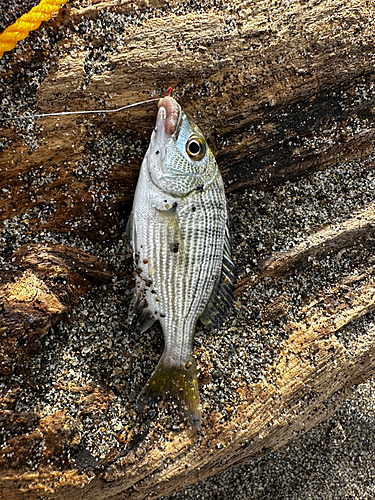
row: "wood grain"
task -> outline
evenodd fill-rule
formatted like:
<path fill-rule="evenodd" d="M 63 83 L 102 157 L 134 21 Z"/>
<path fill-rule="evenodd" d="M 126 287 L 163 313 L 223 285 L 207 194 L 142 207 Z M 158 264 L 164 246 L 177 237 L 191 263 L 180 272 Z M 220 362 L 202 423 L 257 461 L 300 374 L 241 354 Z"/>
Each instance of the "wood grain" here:
<path fill-rule="evenodd" d="M 73 52 L 76 43 L 88 43 L 76 33 L 63 42 L 64 49 L 35 94 L 37 110 L 41 112 L 110 108 L 149 99 L 150 92 L 162 97 L 170 85 L 184 109 L 197 118 L 218 161 L 229 191 L 249 186 L 268 188 L 275 184 L 335 165 L 343 160 L 362 158 L 371 152 L 374 139 L 373 114 L 374 110 L 373 83 L 373 29 L 368 20 L 373 18 L 373 5 L 363 0 L 342 1 L 332 0 L 328 2 L 304 2 L 286 7 L 282 4 L 270 8 L 269 1 L 233 2 L 228 9 L 175 16 L 169 12 L 163 1 L 141 2 L 139 12 L 163 8 L 167 15 L 148 19 L 135 26 L 129 26 L 121 36 L 122 49 L 106 54 L 104 62 L 98 64 L 94 54 L 103 52 L 104 40 L 91 35 L 91 47 Z M 66 231 L 70 222 L 82 217 L 87 224 L 80 224 L 75 230 L 90 236 L 114 224 L 112 213 L 131 201 L 142 154 L 134 154 L 132 147 L 140 139 L 144 151 L 155 120 L 156 105 L 148 104 L 123 113 L 88 120 L 84 117 L 41 118 L 34 133 L 39 146 L 28 148 L 13 127 L 2 126 L 1 133 L 6 144 L 2 154 L 2 182 L 10 186 L 9 194 L 0 198 L 0 214 L 3 219 L 43 202 L 52 208 L 46 227 Z M 97 138 L 109 131 L 123 137 L 126 148 L 123 163 L 107 165 L 102 191 L 104 202 L 90 193 L 90 180 L 76 174 L 75 163 L 93 156 L 93 135 Z M 60 20 L 70 30 L 87 17 L 94 18 L 104 11 L 127 14 L 132 8 L 132 2 L 99 2 L 90 7 L 64 10 Z M 45 178 L 44 183 L 36 182 L 39 171 Z M 16 72 L 18 60 L 13 61 Z M 38 219 L 31 226 L 37 227 Z M 29 184 L 25 190 L 25 178 Z"/>
<path fill-rule="evenodd" d="M 0 331 L 2 338 L 0 357 L 0 374 L 9 375 L 16 369 L 22 366 L 24 360 L 36 350 L 36 341 L 47 333 L 51 326 L 61 319 L 66 318 L 78 301 L 78 295 L 87 291 L 90 285 L 109 282 L 114 273 L 103 263 L 99 262 L 96 258 L 77 249 L 72 249 L 62 245 L 46 245 L 36 244 L 21 246 L 12 257 L 12 262 L 19 267 L 17 272 L 0 272 L 1 283 L 0 288 L 1 311 L 0 324 Z"/>
<path fill-rule="evenodd" d="M 2 84 L 22 107 L 23 92 L 17 93 L 20 78 L 38 78 L 38 71 L 46 71 L 42 82 L 28 95 L 28 110 L 43 112 L 94 109 L 119 106 L 164 94 L 170 85 L 182 107 L 196 118 L 218 160 L 228 192 L 250 187 L 263 190 L 348 162 L 371 156 L 374 140 L 374 5 L 364 0 L 303 1 L 296 3 L 253 1 L 216 2 L 215 7 L 175 13 L 173 3 L 156 0 L 138 2 L 137 23 L 131 22 L 115 38 L 107 16 L 135 16 L 134 1 L 94 1 L 81 7 L 78 0 L 61 11 L 38 40 L 37 33 L 24 41 L 21 51 L 3 56 Z M 232 416 L 224 422 L 215 410 L 206 415 L 200 437 L 192 429 L 169 435 L 161 448 L 156 430 L 144 425 L 119 454 L 113 453 L 100 463 L 93 460 L 70 461 L 67 450 L 79 440 L 79 423 L 60 410 L 47 417 L 15 408 L 19 386 L 13 374 L 38 348 L 37 342 L 57 321 L 70 316 L 80 294 L 119 275 L 99 259 L 74 248 L 48 243 L 22 246 L 9 258 L 17 271 L 0 271 L 0 335 L 0 372 L 4 383 L 0 388 L 0 424 L 13 436 L 0 451 L 0 497 L 8 499 L 69 498 L 94 500 L 160 498 L 197 481 L 276 449 L 323 420 L 350 394 L 351 386 L 370 378 L 375 364 L 375 331 L 359 334 L 350 350 L 339 334 L 375 309 L 375 267 L 371 258 L 361 272 L 351 272 L 302 305 L 296 317 L 287 317 L 286 340 L 266 376 L 256 384 L 243 380 L 237 389 L 240 402 Z M 29 222 L 30 234 L 47 230 L 86 236 L 93 241 L 121 234 L 121 215 L 129 208 L 141 160 L 154 124 L 156 106 L 151 104 L 119 114 L 75 117 L 45 117 L 34 125 L 0 121 L 0 218 L 2 222 L 34 210 Z M 323 227 L 304 238 L 292 251 L 275 254 L 237 284 L 237 297 L 243 298 L 249 287 L 269 279 L 282 280 L 298 272 L 310 283 L 312 262 L 337 253 L 340 259 L 349 248 L 372 249 L 374 240 L 375 212 L 372 200 L 338 225 Z M 113 392 L 89 384 L 75 389 L 82 395 L 84 411 L 109 407 Z M 285 313 L 288 298 L 281 296 L 279 301 L 269 304 L 266 315 L 271 318 Z M 36 449 L 41 450 L 38 470 L 29 469 L 27 455 Z M 106 30 L 87 30 L 87 22 L 102 19 Z M 104 154 L 97 146 L 109 138 Z M 367 161 L 364 168 L 373 169 L 373 162 Z"/>

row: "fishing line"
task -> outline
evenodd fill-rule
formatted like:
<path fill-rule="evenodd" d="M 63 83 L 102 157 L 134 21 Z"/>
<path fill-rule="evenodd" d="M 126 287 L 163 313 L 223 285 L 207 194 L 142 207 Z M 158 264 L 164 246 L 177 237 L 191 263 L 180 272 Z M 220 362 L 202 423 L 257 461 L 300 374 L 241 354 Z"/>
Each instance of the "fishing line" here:
<path fill-rule="evenodd" d="M 18 116 L 0 117 L 0 121 L 15 120 L 21 120 L 25 118 L 37 118 L 53 116 L 59 116 L 72 115 L 85 114 L 108 113 L 113 113 L 117 112 L 137 106 L 143 104 L 158 101 L 161 99 L 159 98 L 155 98 L 147 100 L 127 105 L 119 108 L 109 109 L 92 110 L 74 111 L 59 112 L 53 113 L 38 114 Z"/>

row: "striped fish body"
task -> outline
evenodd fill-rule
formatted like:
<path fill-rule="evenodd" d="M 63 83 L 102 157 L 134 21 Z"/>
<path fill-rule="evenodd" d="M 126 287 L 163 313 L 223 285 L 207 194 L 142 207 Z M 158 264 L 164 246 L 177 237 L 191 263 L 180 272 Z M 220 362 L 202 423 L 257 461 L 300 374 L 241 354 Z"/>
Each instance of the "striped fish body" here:
<path fill-rule="evenodd" d="M 223 182 L 215 160 L 200 131 L 172 98 L 168 97 L 161 100 L 156 126 L 141 169 L 128 228 L 134 254 L 136 282 L 130 320 L 139 322 L 141 331 L 145 331 L 156 319 L 160 322 L 164 335 L 164 351 L 157 367 L 138 398 L 137 406 L 140 411 L 169 394 L 179 405 L 180 410 L 190 421 L 195 428 L 200 429 L 201 419 L 195 360 L 192 356 L 194 333 L 198 319 L 214 326 L 222 318 L 233 299 L 234 267 L 230 257 L 230 243 L 227 206 Z M 174 111 L 176 120 L 170 123 Z"/>

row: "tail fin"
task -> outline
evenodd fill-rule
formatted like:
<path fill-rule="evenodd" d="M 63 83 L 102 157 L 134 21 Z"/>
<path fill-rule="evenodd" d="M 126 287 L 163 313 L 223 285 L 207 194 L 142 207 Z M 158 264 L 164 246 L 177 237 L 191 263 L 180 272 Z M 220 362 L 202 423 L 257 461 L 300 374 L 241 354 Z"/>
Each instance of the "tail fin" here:
<path fill-rule="evenodd" d="M 171 366 L 166 366 L 163 353 L 155 370 L 138 397 L 137 402 L 137 411 L 140 412 L 145 408 L 153 406 L 163 399 L 165 399 L 169 396 L 178 404 L 179 410 L 187 419 L 191 424 L 193 428 L 199 431 L 201 424 L 201 414 L 199 402 L 199 393 L 198 389 L 196 360 L 192 357 L 185 367 Z"/>

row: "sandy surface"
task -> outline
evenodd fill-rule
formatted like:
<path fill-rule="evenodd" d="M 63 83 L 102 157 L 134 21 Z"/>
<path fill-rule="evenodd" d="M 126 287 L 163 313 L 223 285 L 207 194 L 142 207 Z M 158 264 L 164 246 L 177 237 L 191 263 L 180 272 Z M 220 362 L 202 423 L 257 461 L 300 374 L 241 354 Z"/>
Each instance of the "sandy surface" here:
<path fill-rule="evenodd" d="M 41 342 L 40 352 L 30 359 L 24 371 L 13 378 L 21 387 L 16 410 L 37 412 L 44 417 L 62 409 L 80 421 L 81 446 L 88 451 L 94 463 L 114 448 L 122 450 L 118 435 L 128 435 L 136 425 L 135 399 L 156 364 L 162 350 L 162 333 L 157 325 L 141 336 L 133 332 L 125 321 L 133 286 L 130 278 L 97 288 L 81 299 L 70 322 L 58 323 Z M 374 439 L 374 408 L 375 384 L 369 382 L 355 389 L 352 397 L 337 414 L 282 449 L 262 459 L 215 477 L 168 498 L 181 499 L 300 499 L 375 498 Z M 312 263 L 308 282 L 300 275 L 283 280 L 266 279 L 244 291 L 222 329 L 214 333 L 198 328 L 195 344 L 195 355 L 198 361 L 204 417 L 212 410 L 220 411 L 224 422 L 236 411 L 238 385 L 241 381 L 256 382 L 264 377 L 286 339 L 284 327 L 290 317 L 299 318 L 299 304 L 323 290 L 328 289 L 347 275 L 365 269 L 374 253 L 369 249 L 354 248 L 339 257 L 334 255 Z M 241 276 L 249 276 L 261 261 L 280 251 L 288 251 L 312 233 L 330 224 L 339 224 L 374 199 L 375 175 L 369 166 L 375 159 L 370 157 L 359 162 L 346 163 L 294 183 L 290 182 L 266 192 L 251 190 L 231 194 L 228 199 L 231 208 L 234 257 Z M 67 234 L 42 230 L 31 234 L 27 229 L 29 220 L 39 216 L 42 222 L 54 207 L 41 205 L 4 222 L 0 232 L 0 269 L 11 270 L 10 254 L 24 243 L 47 242 L 72 245 L 98 256 L 120 271 L 131 270 L 132 262 L 127 254 L 123 234 L 127 220 L 118 213 L 116 232 L 107 241 L 97 242 Z M 120 136 L 101 137 L 96 153 L 77 166 L 77 171 L 87 179 L 88 187 L 100 195 L 103 172 L 108 172 L 119 160 Z M 111 392 L 111 400 L 108 408 L 82 414 L 77 387 L 90 385 Z M 287 316 L 279 318 L 265 331 L 262 315 L 270 301 L 279 297 L 281 293 L 288 295 L 290 304 Z M 2 109 L 18 110 L 27 108 L 28 82 L 13 86 Z M 154 420 L 162 423 L 165 429 L 178 432 L 187 424 L 175 413 L 162 408 L 154 413 Z M 355 340 L 356 332 L 374 328 L 374 315 L 368 315 L 341 332 L 343 342 L 348 345 Z M 37 449 L 28 466 L 34 471 L 39 467 Z M 40 65 L 33 76 L 42 80 L 48 70 Z M 0 444 L 5 446 L 9 435 L 0 429 Z M 137 145 L 140 163 L 147 144 Z M 50 182 L 36 174 L 28 182 Z M 36 392 L 30 389 L 30 378 L 43 390 Z"/>
<path fill-rule="evenodd" d="M 162 351 L 162 332 L 157 324 L 141 335 L 126 323 L 133 282 L 129 271 L 129 279 L 115 280 L 80 297 L 80 303 L 69 322 L 59 322 L 41 341 L 41 352 L 30 359 L 24 372 L 13 378 L 22 387 L 17 404 L 17 411 L 33 411 L 44 417 L 64 408 L 72 418 L 81 420 L 81 445 L 96 459 L 104 458 L 113 448 L 122 449 L 117 437 L 137 429 L 135 399 L 154 368 Z M 313 263 L 308 275 L 294 275 L 285 279 L 268 278 L 248 288 L 238 299 L 223 327 L 213 333 L 198 325 L 196 333 L 194 353 L 197 359 L 204 422 L 206 415 L 215 410 L 221 413 L 223 423 L 236 412 L 239 399 L 238 386 L 246 382 L 256 382 L 267 376 L 268 370 L 287 338 L 285 326 L 292 317 L 296 319 L 301 315 L 300 304 L 334 285 L 340 278 L 365 269 L 373 253 L 370 247 L 350 250 L 340 259 L 333 255 Z M 334 171 L 319 172 L 296 183 L 287 183 L 266 193 L 249 190 L 228 196 L 231 209 L 234 258 L 240 274 L 250 275 L 259 258 L 264 259 L 276 251 L 289 250 L 311 231 L 342 220 L 366 203 L 370 198 L 374 174 L 372 170 L 364 170 L 363 162 L 341 165 Z M 108 262 L 111 267 L 123 271 L 132 270 L 132 261 L 126 250 L 123 231 L 113 235 L 110 242 L 95 242 L 75 236 L 43 230 L 33 234 L 26 230 L 29 217 L 36 215 L 33 208 L 32 214 L 26 213 L 5 221 L 0 234 L 0 263 L 5 271 L 13 268 L 8 256 L 20 245 L 30 242 L 60 243 L 75 246 Z M 111 391 L 111 401 L 108 410 L 82 414 L 79 387 L 94 386 Z M 356 331 L 366 332 L 373 327 L 373 315 L 367 315 L 342 329 L 337 335 L 347 348 L 356 340 Z M 162 422 L 164 429 L 177 432 L 187 424 L 176 413 L 163 407 L 154 413 L 154 422 Z M 263 317 L 271 300 L 275 300 L 282 294 L 288 294 L 288 306 L 283 316 L 269 321 Z M 118 226 L 125 230 L 126 219 L 118 215 Z M 30 390 L 29 377 L 43 390 Z M 38 456 L 29 463 L 34 468 L 38 468 Z M 40 217 L 48 207 L 43 206 L 38 209 Z M 333 177 L 342 179 L 342 183 L 331 182 Z M 3 432 L 3 441 L 8 435 Z M 293 211 L 293 217 L 286 217 Z"/>
<path fill-rule="evenodd" d="M 171 496 L 169 500 L 197 499 L 214 500 L 246 500 L 250 499 L 263 500 L 294 500 L 373 499 L 375 494 L 375 384 L 372 380 L 355 388 L 352 398 L 348 400 L 339 411 L 328 419 L 288 445 L 258 461 L 252 461 L 241 467 L 233 469 L 204 481 Z"/>

